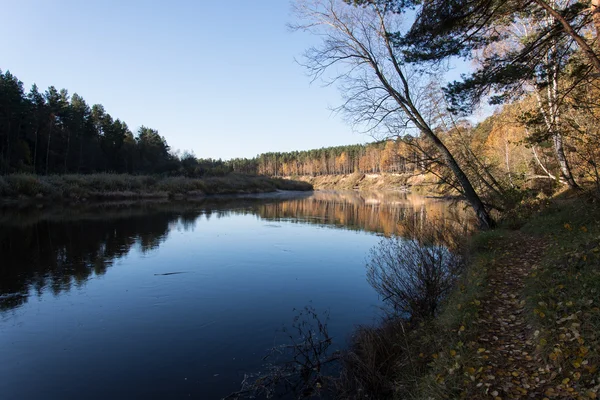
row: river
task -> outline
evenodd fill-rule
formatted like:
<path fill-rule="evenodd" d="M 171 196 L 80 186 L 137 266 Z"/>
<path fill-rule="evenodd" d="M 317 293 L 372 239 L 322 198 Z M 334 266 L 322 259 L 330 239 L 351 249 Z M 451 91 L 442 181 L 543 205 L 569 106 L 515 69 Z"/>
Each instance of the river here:
<path fill-rule="evenodd" d="M 185 398 L 218 399 L 238 389 L 244 374 L 259 371 L 264 353 L 277 342 L 277 331 L 290 324 L 297 310 L 311 304 L 317 311 L 330 311 L 329 329 L 337 346 L 342 347 L 356 325 L 374 323 L 381 314 L 381 301 L 365 279 L 365 260 L 382 235 L 402 234 L 401 221 L 412 220 L 422 224 L 432 219 L 456 220 L 462 211 L 444 201 L 399 193 L 316 192 L 268 196 L 208 198 L 194 202 L 92 204 L 0 210 L 0 392 L 2 399 L 30 399 Z"/>

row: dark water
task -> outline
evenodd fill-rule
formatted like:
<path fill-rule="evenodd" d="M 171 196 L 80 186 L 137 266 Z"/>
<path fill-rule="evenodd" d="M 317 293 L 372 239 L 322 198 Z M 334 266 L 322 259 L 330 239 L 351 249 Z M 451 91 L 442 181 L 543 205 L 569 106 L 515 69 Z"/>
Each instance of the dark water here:
<path fill-rule="evenodd" d="M 374 322 L 381 301 L 365 279 L 364 262 L 370 248 L 378 242 L 378 235 L 396 232 L 400 220 L 412 219 L 423 223 L 432 218 L 457 218 L 444 203 L 394 193 L 361 195 L 357 193 L 315 193 L 291 198 L 211 199 L 195 203 L 167 204 L 128 204 L 35 209 L 0 212 L 0 399 L 220 398 L 237 389 L 244 373 L 260 370 L 262 356 L 277 340 L 275 332 L 292 321 L 296 309 L 311 304 L 315 309 L 330 311 L 329 331 L 341 347 L 355 325 Z"/>

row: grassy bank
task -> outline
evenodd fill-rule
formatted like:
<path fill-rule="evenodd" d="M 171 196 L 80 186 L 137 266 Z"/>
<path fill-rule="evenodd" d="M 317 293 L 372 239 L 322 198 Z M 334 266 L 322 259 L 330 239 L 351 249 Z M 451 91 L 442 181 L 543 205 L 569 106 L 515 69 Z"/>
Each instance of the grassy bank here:
<path fill-rule="evenodd" d="M 467 243 L 468 263 L 455 289 L 435 318 L 415 323 L 393 318 L 378 326 L 357 330 L 347 363 L 344 387 L 350 391 L 362 390 L 372 394 L 372 398 L 419 399 L 478 398 L 502 399 L 513 398 L 555 398 L 596 399 L 600 390 L 600 239 L 600 205 L 592 197 L 579 196 L 534 202 L 505 217 L 498 230 L 478 234 Z"/>
<path fill-rule="evenodd" d="M 39 200 L 50 199 L 54 200 L 59 199 L 84 200 L 93 199 L 131 199 L 183 197 L 194 197 L 218 194 L 239 194 L 273 192 L 277 190 L 292 190 L 305 191 L 312 190 L 312 185 L 303 182 L 258 176 L 252 176 L 233 174 L 222 177 L 210 177 L 201 179 L 181 177 L 168 177 L 115 174 L 67 175 L 56 175 L 42 176 L 27 174 L 16 174 L 0 176 L 0 198 L 5 200 L 30 198 Z"/>

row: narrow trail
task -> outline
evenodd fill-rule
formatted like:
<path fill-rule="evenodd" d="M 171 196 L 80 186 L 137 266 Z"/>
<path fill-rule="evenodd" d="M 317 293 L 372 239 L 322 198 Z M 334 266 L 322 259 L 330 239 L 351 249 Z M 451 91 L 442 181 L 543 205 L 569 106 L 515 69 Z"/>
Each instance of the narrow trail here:
<path fill-rule="evenodd" d="M 525 319 L 524 280 L 539 264 L 547 245 L 542 239 L 532 237 L 519 233 L 502 242 L 501 247 L 497 249 L 498 254 L 489 272 L 488 297 L 482 301 L 482 309 L 477 322 L 480 335 L 477 339 L 478 351 L 478 364 L 483 367 L 480 378 L 472 383 L 469 398 L 496 399 L 541 399 L 545 397 L 547 375 L 552 373 L 541 358 L 536 356 L 535 332 Z"/>

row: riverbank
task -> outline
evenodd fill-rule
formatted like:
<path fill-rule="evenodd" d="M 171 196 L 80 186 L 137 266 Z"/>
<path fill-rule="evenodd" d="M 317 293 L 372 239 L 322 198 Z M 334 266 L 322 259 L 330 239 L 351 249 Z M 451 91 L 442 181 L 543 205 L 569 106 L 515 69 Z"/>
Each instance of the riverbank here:
<path fill-rule="evenodd" d="M 476 234 L 468 243 L 468 264 L 454 291 L 434 320 L 421 321 L 413 326 L 407 321 L 391 320 L 373 328 L 360 330 L 355 338 L 354 355 L 369 353 L 380 359 L 372 359 L 373 370 L 359 374 L 357 385 L 380 398 L 466 398 L 470 399 L 559 398 L 594 399 L 599 395 L 600 328 L 600 202 L 590 197 L 576 196 L 535 202 L 506 218 L 497 230 Z"/>
<path fill-rule="evenodd" d="M 383 173 L 369 174 L 356 173 L 349 174 L 310 176 L 296 176 L 292 179 L 309 183 L 318 190 L 398 190 L 415 193 L 423 195 L 434 194 L 439 195 L 438 181 L 433 175 L 423 174 L 409 174 Z"/>
<path fill-rule="evenodd" d="M 210 195 L 262 193 L 274 192 L 278 190 L 308 191 L 312 190 L 312 186 L 305 182 L 260 176 L 255 176 L 232 174 L 222 177 L 193 178 L 181 177 L 169 177 L 115 174 L 65 175 L 56 175 L 42 176 L 27 174 L 0 175 L 0 200 L 9 203 L 16 201 L 38 201 L 75 200 L 79 201 L 98 200 L 193 198 Z"/>

